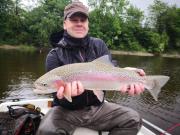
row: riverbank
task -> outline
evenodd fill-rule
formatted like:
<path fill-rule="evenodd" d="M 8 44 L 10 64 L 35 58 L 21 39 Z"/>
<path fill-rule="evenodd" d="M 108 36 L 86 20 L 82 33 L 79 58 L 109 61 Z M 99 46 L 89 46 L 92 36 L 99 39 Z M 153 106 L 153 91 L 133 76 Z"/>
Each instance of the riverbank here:
<path fill-rule="evenodd" d="M 8 45 L 0 45 L 0 49 L 4 49 L 8 50 L 15 49 L 17 50 L 20 49 L 20 46 L 16 46 Z"/>
<path fill-rule="evenodd" d="M 129 52 L 125 51 L 122 51 L 110 50 L 111 54 L 118 55 L 128 55 L 143 56 L 158 56 L 156 55 L 151 53 L 145 52 L 133 52 L 127 51 Z M 159 56 L 171 58 L 180 58 L 180 54 L 176 53 L 172 54 L 174 53 L 170 54 L 164 53 L 165 54 L 160 54 Z"/>
<path fill-rule="evenodd" d="M 32 52 L 37 50 L 38 49 L 33 46 L 21 45 L 17 46 L 7 45 L 0 45 L 0 49 L 11 50 L 15 50 L 27 52 Z"/>
<path fill-rule="evenodd" d="M 6 45 L 0 45 L 0 49 L 10 50 L 14 49 L 15 50 L 28 51 L 32 50 L 31 51 L 39 50 L 40 52 L 43 51 L 32 46 L 28 46 L 22 45 L 18 46 Z M 110 50 L 111 54 L 118 55 L 128 55 L 143 56 L 156 56 L 156 55 L 151 53 L 145 52 L 138 52 L 124 51 L 114 50 Z M 169 54 L 166 53 L 159 55 L 163 57 L 176 58 L 180 58 L 180 54 L 176 53 L 173 53 Z"/>

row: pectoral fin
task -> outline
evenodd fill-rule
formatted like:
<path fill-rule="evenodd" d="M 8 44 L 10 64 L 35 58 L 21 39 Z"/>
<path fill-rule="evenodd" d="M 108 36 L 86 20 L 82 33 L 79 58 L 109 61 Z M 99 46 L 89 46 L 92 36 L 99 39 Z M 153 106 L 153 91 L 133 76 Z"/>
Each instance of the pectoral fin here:
<path fill-rule="evenodd" d="M 104 92 L 101 90 L 93 90 L 93 92 L 97 97 L 100 102 L 102 102 L 104 98 Z"/>

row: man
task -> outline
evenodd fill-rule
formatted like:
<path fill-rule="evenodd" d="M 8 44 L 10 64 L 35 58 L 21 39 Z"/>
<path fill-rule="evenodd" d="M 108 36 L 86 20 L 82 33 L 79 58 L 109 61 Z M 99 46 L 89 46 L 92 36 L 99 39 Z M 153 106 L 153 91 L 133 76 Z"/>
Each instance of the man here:
<path fill-rule="evenodd" d="M 103 102 L 99 101 L 92 91 L 84 90 L 82 83 L 79 81 L 73 81 L 75 82 L 67 83 L 64 87 L 60 87 L 57 92 L 54 96 L 54 106 L 47 114 L 42 121 L 38 130 L 37 135 L 66 135 L 73 134 L 74 130 L 78 127 L 85 127 L 96 130 L 101 131 L 109 131 L 109 135 L 136 135 L 141 126 L 141 119 L 138 113 L 130 108 L 124 107 L 114 103 Z M 88 32 L 89 28 L 88 23 L 88 8 L 84 6 L 81 2 L 77 1 L 66 6 L 64 12 L 64 30 L 62 34 L 61 32 L 51 35 L 51 42 L 54 47 L 47 56 L 46 63 L 46 70 L 49 71 L 57 67 L 67 64 L 73 63 L 93 61 L 95 59 L 104 55 L 109 55 L 111 60 L 111 56 L 105 43 L 100 39 L 89 37 Z M 129 93 L 131 95 L 143 93 L 144 87 L 142 84 L 133 84 L 129 86 L 125 85 L 119 89 L 120 91 Z M 63 96 L 63 92 L 67 90 L 72 90 L 72 103 L 68 102 Z M 145 75 L 144 71 L 139 69 L 133 68 L 128 68 L 128 69 L 137 71 L 141 75 Z"/>

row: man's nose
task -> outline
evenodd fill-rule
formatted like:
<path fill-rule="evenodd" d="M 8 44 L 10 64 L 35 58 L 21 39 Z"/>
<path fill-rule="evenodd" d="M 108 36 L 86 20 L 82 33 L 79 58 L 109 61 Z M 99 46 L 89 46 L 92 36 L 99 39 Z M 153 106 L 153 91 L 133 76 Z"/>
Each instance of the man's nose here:
<path fill-rule="evenodd" d="M 76 24 L 77 23 L 78 24 L 82 24 L 83 22 L 81 20 L 77 20 Z"/>

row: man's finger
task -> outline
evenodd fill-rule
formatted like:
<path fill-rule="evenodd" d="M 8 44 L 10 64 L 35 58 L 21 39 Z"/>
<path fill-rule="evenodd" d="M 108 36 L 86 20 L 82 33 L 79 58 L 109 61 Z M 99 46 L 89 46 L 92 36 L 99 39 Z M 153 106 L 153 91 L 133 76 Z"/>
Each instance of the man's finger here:
<path fill-rule="evenodd" d="M 81 82 L 79 81 L 77 81 L 77 88 L 78 92 L 77 90 L 78 95 L 82 94 L 84 92 L 84 88 Z"/>
<path fill-rule="evenodd" d="M 146 75 L 143 69 L 136 68 L 130 67 L 126 67 L 123 69 L 131 70 L 136 72 L 141 76 L 145 76 Z"/>
<path fill-rule="evenodd" d="M 125 84 L 121 86 L 120 90 L 122 93 L 126 93 L 128 89 L 128 85 L 126 84 Z"/>
<path fill-rule="evenodd" d="M 56 95 L 58 99 L 62 99 L 64 96 L 63 97 L 64 87 L 60 87 L 58 90 Z"/>
<path fill-rule="evenodd" d="M 73 96 L 77 96 L 77 81 L 73 81 L 71 84 L 72 97 Z"/>
<path fill-rule="evenodd" d="M 137 69 L 137 73 L 138 72 L 140 76 L 145 76 L 146 75 L 143 69 Z"/>
<path fill-rule="evenodd" d="M 128 90 L 129 95 L 132 95 L 132 97 L 135 93 L 135 89 L 134 84 L 131 84 L 130 87 L 129 92 Z"/>
<path fill-rule="evenodd" d="M 138 84 L 134 84 L 135 92 L 135 94 L 139 95 L 142 91 L 142 89 L 140 85 Z"/>

